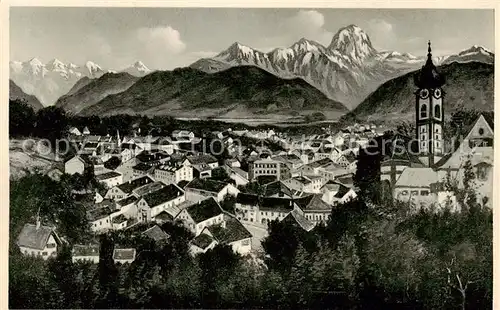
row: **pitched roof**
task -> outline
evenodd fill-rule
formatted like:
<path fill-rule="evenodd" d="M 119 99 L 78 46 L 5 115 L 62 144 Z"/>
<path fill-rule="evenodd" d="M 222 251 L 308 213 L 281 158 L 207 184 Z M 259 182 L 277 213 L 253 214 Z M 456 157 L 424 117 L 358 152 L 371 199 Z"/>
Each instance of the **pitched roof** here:
<path fill-rule="evenodd" d="M 228 183 L 226 183 L 210 179 L 201 179 L 198 178 L 194 179 L 185 186 L 186 189 L 189 188 L 197 189 L 216 193 L 220 192 L 222 189 L 228 185 Z"/>
<path fill-rule="evenodd" d="M 123 192 L 128 194 L 132 192 L 133 190 L 138 188 L 146 184 L 153 183 L 154 181 L 151 177 L 147 176 L 143 176 L 129 181 L 121 184 L 117 186 Z"/>
<path fill-rule="evenodd" d="M 24 247 L 41 250 L 44 249 L 47 243 L 50 236 L 53 232 L 53 228 L 45 226 L 40 226 L 37 230 L 36 225 L 30 224 L 25 224 L 18 238 L 17 242 L 18 246 Z"/>
<path fill-rule="evenodd" d="M 109 171 L 111 172 L 108 172 L 101 174 L 95 176 L 97 180 L 104 180 L 120 176 L 123 174 L 113 171 Z"/>
<path fill-rule="evenodd" d="M 314 228 L 314 224 L 310 221 L 307 219 L 296 210 L 293 210 L 281 221 L 287 223 L 291 223 L 292 225 L 296 225 L 305 230 L 305 231 L 309 231 L 313 229 Z"/>
<path fill-rule="evenodd" d="M 214 240 L 214 238 L 207 234 L 203 233 L 201 234 L 200 234 L 193 239 L 192 238 L 191 243 L 199 248 L 204 249 L 206 249 Z"/>
<path fill-rule="evenodd" d="M 245 193 L 238 193 L 236 197 L 236 203 L 244 205 L 251 205 L 255 206 L 258 204 L 259 200 L 259 196 L 257 195 Z"/>
<path fill-rule="evenodd" d="M 119 224 L 127 221 L 127 218 L 122 214 L 119 215 L 113 218 L 112 223 L 117 224 Z"/>
<path fill-rule="evenodd" d="M 154 217 L 156 221 L 157 220 L 167 221 L 171 221 L 175 218 L 170 213 L 166 211 L 162 211 Z"/>
<path fill-rule="evenodd" d="M 343 185 L 344 184 L 340 184 L 340 188 L 339 186 L 337 193 L 333 196 L 336 198 L 340 199 L 344 197 L 350 190 L 351 192 L 351 188 L 348 187 Z"/>
<path fill-rule="evenodd" d="M 143 196 L 143 198 L 147 203 L 150 207 L 154 207 L 172 200 L 184 194 L 184 191 L 175 184 L 169 184 L 156 191 L 150 193 Z"/>
<path fill-rule="evenodd" d="M 125 206 L 129 205 L 138 201 L 140 199 L 137 197 L 132 195 L 126 198 L 120 200 L 115 203 L 121 206 Z"/>
<path fill-rule="evenodd" d="M 225 219 L 225 228 L 221 224 L 213 225 L 206 228 L 212 233 L 213 237 L 221 243 L 226 244 L 245 239 L 252 237 L 252 234 L 235 218 L 231 216 Z"/>
<path fill-rule="evenodd" d="M 169 237 L 169 235 L 162 230 L 158 225 L 154 225 L 154 226 L 150 228 L 143 232 L 143 234 L 144 234 L 150 238 L 151 238 L 156 241 L 163 240 L 167 240 Z"/>
<path fill-rule="evenodd" d="M 304 211 L 328 211 L 332 208 L 329 204 L 322 200 L 321 196 L 323 195 L 319 194 L 313 194 L 308 196 L 296 199 L 295 202 L 299 207 L 301 209 Z"/>
<path fill-rule="evenodd" d="M 325 166 L 330 164 L 334 162 L 329 158 L 326 158 L 322 159 L 312 162 L 306 165 L 313 168 L 317 168 Z"/>
<path fill-rule="evenodd" d="M 192 165 L 202 164 L 206 164 L 215 163 L 219 161 L 213 156 L 209 154 L 200 154 L 198 155 L 188 156 L 187 158 Z"/>
<path fill-rule="evenodd" d="M 185 209 L 196 223 L 199 223 L 216 216 L 220 215 L 223 211 L 219 204 L 213 197 L 206 199 L 190 206 Z"/>
<path fill-rule="evenodd" d="M 289 211 L 293 209 L 294 208 L 294 204 L 292 199 L 283 198 L 267 197 L 262 197 L 259 202 L 259 206 L 261 210 L 280 211 Z"/>
<path fill-rule="evenodd" d="M 100 252 L 100 245 L 98 244 L 92 244 L 90 245 L 74 245 L 72 251 L 72 255 L 75 256 L 99 256 Z"/>
<path fill-rule="evenodd" d="M 396 182 L 395 187 L 430 187 L 430 183 L 437 183 L 439 180 L 438 173 L 431 168 L 413 168 L 409 167 L 404 169 L 399 177 Z"/>
<path fill-rule="evenodd" d="M 292 190 L 288 187 L 281 181 L 275 181 L 265 185 L 264 194 L 264 196 L 271 196 L 283 193 L 289 196 L 292 196 Z"/>
<path fill-rule="evenodd" d="M 124 260 L 126 260 L 135 259 L 136 253 L 136 249 L 134 248 L 115 248 L 113 252 L 113 259 Z"/>
<path fill-rule="evenodd" d="M 91 222 L 102 219 L 110 215 L 112 212 L 111 208 L 108 206 L 104 206 L 106 207 L 101 207 L 91 210 L 87 211 L 87 217 L 90 222 Z"/>
<path fill-rule="evenodd" d="M 156 167 L 155 166 L 149 163 L 144 163 L 142 162 L 132 167 L 133 171 L 134 170 L 145 172 L 152 170 Z"/>

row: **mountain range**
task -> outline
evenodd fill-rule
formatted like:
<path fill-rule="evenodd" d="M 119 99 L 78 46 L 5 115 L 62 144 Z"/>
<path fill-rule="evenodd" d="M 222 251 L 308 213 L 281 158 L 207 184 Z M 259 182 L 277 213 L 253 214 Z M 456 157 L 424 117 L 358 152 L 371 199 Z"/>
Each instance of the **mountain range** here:
<path fill-rule="evenodd" d="M 38 110 L 43 108 L 43 106 L 35 96 L 24 93 L 21 88 L 17 85 L 11 80 L 9 80 L 9 99 L 12 100 L 19 100 L 23 101 L 27 104 L 32 107 L 34 111 L 38 111 Z"/>
<path fill-rule="evenodd" d="M 301 114 L 315 112 L 319 110 L 335 113 L 339 116 L 347 112 L 346 107 L 341 103 L 328 98 L 318 90 L 300 78 L 288 79 L 283 79 L 255 66 L 237 66 L 218 73 L 209 74 L 192 68 L 179 68 L 172 71 L 156 71 L 141 78 L 126 90 L 114 95 L 109 95 L 100 101 L 80 111 L 81 115 L 106 115 L 124 113 L 130 114 L 171 115 L 189 117 L 237 117 L 262 116 L 268 118 L 272 115 L 282 115 L 295 116 Z M 75 98 L 75 102 L 80 102 L 80 98 Z M 75 96 L 81 92 L 76 91 Z"/>
<path fill-rule="evenodd" d="M 474 62 L 461 63 L 457 62 L 446 63 L 436 68 L 445 76 L 446 82 L 443 88 L 444 92 L 443 103 L 445 115 L 449 115 L 455 111 L 462 110 L 494 111 L 494 66 L 488 63 Z M 415 99 L 414 71 L 386 82 L 370 95 L 353 110 L 341 118 L 347 121 L 380 121 L 400 120 L 414 121 Z"/>
<path fill-rule="evenodd" d="M 344 103 L 348 108 L 352 109 L 382 84 L 391 79 L 420 68 L 426 59 L 425 54 L 421 57 L 395 51 L 377 51 L 373 46 L 368 35 L 360 28 L 354 25 L 350 25 L 340 29 L 334 36 L 330 44 L 326 47 L 316 42 L 303 38 L 287 48 L 277 48 L 267 53 L 262 52 L 237 42 L 212 58 L 202 58 L 189 66 L 207 72 L 218 72 L 234 66 L 247 65 L 256 66 L 283 78 L 300 77 L 324 93 L 330 98 Z M 464 62 L 475 60 L 493 64 L 494 54 L 479 45 L 471 48 L 454 55 L 433 58 L 436 64 L 443 64 L 455 61 Z"/>
<path fill-rule="evenodd" d="M 82 78 L 95 79 L 100 77 L 106 73 L 116 71 L 104 69 L 99 65 L 91 61 L 87 61 L 84 65 L 77 65 L 73 63 L 64 63 L 58 59 L 54 59 L 45 64 L 41 62 L 38 58 L 33 58 L 28 61 L 23 62 L 19 61 L 10 61 L 10 79 L 16 83 L 25 93 L 36 96 L 41 103 L 45 106 L 53 105 L 60 97 L 67 94 L 78 83 L 79 85 Z M 123 70 L 123 71 L 139 77 L 152 71 L 139 61 Z"/>

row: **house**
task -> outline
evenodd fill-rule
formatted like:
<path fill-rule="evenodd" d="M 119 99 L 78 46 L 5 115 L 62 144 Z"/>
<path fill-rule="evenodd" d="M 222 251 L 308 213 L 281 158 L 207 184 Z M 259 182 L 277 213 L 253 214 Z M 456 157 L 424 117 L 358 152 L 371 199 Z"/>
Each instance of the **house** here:
<path fill-rule="evenodd" d="M 141 148 L 146 151 L 149 151 L 153 149 L 152 145 L 157 145 L 157 143 L 160 138 L 158 137 L 154 137 L 150 135 L 143 137 L 135 137 L 128 143 L 132 142 Z"/>
<path fill-rule="evenodd" d="M 141 234 L 145 235 L 150 238 L 157 242 L 162 241 L 168 240 L 171 237 L 161 229 L 158 225 L 154 225 L 146 230 Z"/>
<path fill-rule="evenodd" d="M 161 188 L 155 191 L 153 191 L 142 196 L 142 197 L 137 204 L 138 208 L 138 220 L 141 222 L 147 222 L 152 221 L 154 217 L 160 213 L 178 205 L 185 201 L 185 195 L 183 190 L 174 184 L 168 184 L 170 185 L 165 185 Z"/>
<path fill-rule="evenodd" d="M 83 135 L 90 135 L 90 132 L 87 126 L 85 126 L 82 132 Z"/>
<path fill-rule="evenodd" d="M 226 215 L 223 222 L 205 227 L 201 233 L 211 236 L 218 244 L 229 245 L 233 251 L 242 255 L 248 254 L 251 250 L 251 241 L 252 235 L 237 219 L 230 215 Z"/>
<path fill-rule="evenodd" d="M 167 222 L 172 222 L 174 219 L 174 215 L 166 211 L 163 211 L 159 213 L 154 217 L 154 221 L 159 224 L 163 224 Z"/>
<path fill-rule="evenodd" d="M 154 173 L 156 166 L 150 163 L 140 163 L 132 167 L 133 173 L 133 178 L 138 178 L 144 176 L 150 175 L 154 175 Z"/>
<path fill-rule="evenodd" d="M 294 194 L 293 195 L 293 190 L 289 187 L 288 187 L 284 181 L 274 181 L 263 185 L 263 191 L 262 196 L 266 197 L 283 198 L 293 198 Z"/>
<path fill-rule="evenodd" d="M 249 165 L 249 174 L 250 180 L 254 179 L 261 176 L 272 176 L 279 180 L 283 179 L 287 179 L 291 177 L 291 171 L 289 167 L 284 163 L 273 159 L 266 158 L 264 159 L 260 159 L 255 161 Z"/>
<path fill-rule="evenodd" d="M 131 263 L 135 260 L 136 256 L 136 249 L 134 248 L 115 248 L 113 252 L 113 260 L 115 264 L 118 263 L 124 264 L 127 263 Z"/>
<path fill-rule="evenodd" d="M 116 216 L 111 218 L 112 225 L 112 229 L 115 230 L 121 230 L 126 228 L 129 220 L 127 218 L 124 214 L 120 214 Z"/>
<path fill-rule="evenodd" d="M 138 212 L 137 207 L 137 203 L 139 200 L 138 196 L 132 195 L 126 198 L 119 200 L 115 202 L 116 206 L 117 209 L 121 211 L 119 212 L 125 216 L 125 217 L 130 218 L 137 218 Z"/>
<path fill-rule="evenodd" d="M 244 193 L 239 193 L 236 198 L 235 207 L 235 212 L 238 219 L 247 222 L 254 223 L 258 223 L 258 214 L 260 197 L 256 195 L 252 194 Z"/>
<path fill-rule="evenodd" d="M 357 197 L 357 195 L 353 189 L 339 182 L 330 180 L 325 184 L 321 188 L 322 200 L 331 205 L 338 204 L 342 204 L 348 201 Z"/>
<path fill-rule="evenodd" d="M 153 183 L 155 181 L 151 177 L 147 176 L 136 178 L 115 186 L 107 191 L 105 198 L 109 199 L 118 200 L 125 198 L 132 194 L 134 190 L 147 184 Z"/>
<path fill-rule="evenodd" d="M 320 172 L 321 168 L 327 167 L 331 165 L 333 162 L 330 158 L 325 158 L 320 160 L 314 161 L 304 165 L 300 168 L 300 174 L 304 176 L 305 175 L 318 175 L 322 174 Z"/>
<path fill-rule="evenodd" d="M 123 175 L 120 173 L 114 171 L 110 171 L 102 174 L 96 175 L 96 179 L 101 183 L 106 184 L 107 188 L 111 188 L 122 183 L 123 181 Z"/>
<path fill-rule="evenodd" d="M 437 202 L 437 196 L 435 193 L 431 193 L 431 184 L 439 183 L 438 173 L 431 168 L 412 168 L 410 167 L 403 170 L 396 183 L 394 188 L 393 197 L 400 201 L 409 202 L 415 205 L 415 207 L 427 207 Z"/>
<path fill-rule="evenodd" d="M 191 255 L 195 256 L 196 255 L 200 253 L 204 253 L 208 251 L 210 249 L 214 248 L 218 243 L 212 235 L 202 233 L 198 235 L 190 241 L 189 246 L 190 244 L 190 249 Z"/>
<path fill-rule="evenodd" d="M 264 197 L 259 200 L 256 222 L 265 225 L 267 225 L 270 221 L 277 220 L 281 221 L 283 219 L 293 210 L 297 208 L 297 206 L 292 199 L 288 199 L 268 197 Z"/>
<path fill-rule="evenodd" d="M 248 172 L 245 171 L 240 168 L 224 165 L 223 167 L 228 174 L 231 179 L 235 181 L 236 186 L 243 185 L 245 185 L 249 183 L 249 179 Z"/>
<path fill-rule="evenodd" d="M 275 160 L 286 164 L 292 169 L 290 170 L 296 170 L 300 168 L 304 163 L 299 156 L 298 156 L 294 154 L 282 154 L 271 158 Z"/>
<path fill-rule="evenodd" d="M 88 262 L 96 264 L 98 264 L 100 259 L 100 245 L 96 244 L 92 244 L 88 245 L 74 245 L 72 251 L 72 261 L 73 263 L 82 262 Z"/>
<path fill-rule="evenodd" d="M 314 159 L 315 161 L 320 160 L 326 158 L 328 158 L 334 161 L 336 161 L 341 155 L 341 151 L 338 149 L 334 147 L 327 147 L 323 145 L 324 146 L 320 147 L 316 153 L 314 153 Z"/>
<path fill-rule="evenodd" d="M 307 193 L 319 193 L 321 188 L 325 182 L 322 176 L 309 175 L 311 176 L 297 176 L 283 181 L 283 183 L 291 189 L 301 191 Z"/>
<path fill-rule="evenodd" d="M 310 231 L 316 226 L 312 222 L 305 218 L 300 212 L 296 210 L 292 210 L 281 222 L 285 223 L 289 223 L 294 226 L 298 227 L 306 231 Z"/>
<path fill-rule="evenodd" d="M 214 197 L 219 203 L 224 199 L 226 195 L 230 194 L 235 196 L 239 191 L 235 186 L 231 184 L 209 179 L 194 179 L 186 185 L 184 189 L 186 193 L 186 200 L 193 201 L 198 201 L 203 200 L 209 197 Z"/>
<path fill-rule="evenodd" d="M 321 167 L 317 169 L 318 175 L 322 177 L 326 180 L 334 180 L 339 176 L 344 175 L 350 173 L 350 170 L 347 169 L 343 167 L 338 164 L 332 162 L 332 163 L 329 164 Z"/>
<path fill-rule="evenodd" d="M 17 244 L 21 253 L 25 255 L 31 255 L 40 257 L 46 259 L 56 256 L 58 247 L 59 239 L 54 228 L 41 225 L 39 220 L 35 225 L 31 224 L 25 224 L 17 239 Z"/>
<path fill-rule="evenodd" d="M 166 184 L 172 184 L 170 183 L 176 184 L 183 180 L 188 182 L 193 180 L 193 170 L 192 166 L 184 165 L 172 161 L 165 164 L 159 166 L 155 169 L 154 174 L 156 180 L 164 182 Z"/>
<path fill-rule="evenodd" d="M 152 165 L 158 165 L 165 162 L 169 160 L 170 156 L 168 154 L 161 151 L 156 151 L 146 150 L 136 155 L 136 161 L 139 163 L 144 163 Z"/>
<path fill-rule="evenodd" d="M 91 230 L 94 232 L 99 233 L 105 232 L 109 230 L 113 229 L 111 215 L 114 210 L 111 204 L 105 201 L 101 202 L 98 207 L 87 211 L 87 218 L 89 222 Z"/>
<path fill-rule="evenodd" d="M 180 211 L 175 218 L 181 220 L 187 228 L 191 230 L 197 236 L 206 226 L 223 223 L 224 218 L 224 213 L 221 207 L 217 201 L 212 197 L 211 197 L 189 206 Z"/>
<path fill-rule="evenodd" d="M 236 158 L 228 158 L 230 159 L 226 159 L 224 163 L 225 163 L 225 165 L 232 168 L 237 167 L 237 168 L 241 168 L 241 164 L 239 160 Z"/>
<path fill-rule="evenodd" d="M 140 147 L 140 146 L 133 143 L 123 143 L 120 145 L 120 149 L 125 150 L 129 150 L 130 155 L 131 153 L 131 158 L 128 159 L 130 159 L 144 152 L 144 149 Z M 123 159 L 122 161 L 124 162 L 128 160 Z"/>
<path fill-rule="evenodd" d="M 193 132 L 189 131 L 181 130 L 174 130 L 172 133 L 172 137 L 177 139 L 186 140 L 190 141 L 194 139 L 195 136 Z"/>
<path fill-rule="evenodd" d="M 65 173 L 70 175 L 77 174 L 77 173 L 83 175 L 86 169 L 90 166 L 88 162 L 84 160 L 81 156 L 77 155 L 65 162 L 64 167 Z"/>
<path fill-rule="evenodd" d="M 294 200 L 294 201 L 302 212 L 301 213 L 304 217 L 315 225 L 321 222 L 326 222 L 329 218 L 332 210 L 332 206 L 322 200 L 322 194 L 315 194 L 300 198 Z"/>
<path fill-rule="evenodd" d="M 77 136 L 81 136 L 82 134 L 79 129 L 75 127 L 71 127 L 68 132 L 69 132 L 69 134 Z"/>
<path fill-rule="evenodd" d="M 187 159 L 190 165 L 194 166 L 199 165 L 203 165 L 203 164 L 207 165 L 211 168 L 209 169 L 214 169 L 218 167 L 219 166 L 217 158 L 209 154 L 198 154 L 200 155 L 195 155 L 187 156 Z"/>

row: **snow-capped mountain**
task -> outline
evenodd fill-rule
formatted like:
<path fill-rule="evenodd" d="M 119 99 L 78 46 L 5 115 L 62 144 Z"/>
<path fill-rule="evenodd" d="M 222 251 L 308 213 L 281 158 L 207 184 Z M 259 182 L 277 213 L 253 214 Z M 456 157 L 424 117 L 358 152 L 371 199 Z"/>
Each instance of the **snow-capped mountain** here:
<path fill-rule="evenodd" d="M 91 78 L 97 78 L 108 72 L 93 62 L 88 61 L 83 65 L 79 66 L 72 63 L 66 64 L 58 59 L 54 59 L 45 64 L 41 62 L 38 58 L 33 58 L 26 62 L 15 61 L 10 61 L 10 77 L 25 93 L 36 96 L 45 106 L 52 105 L 61 96 L 67 93 L 76 82 L 81 78 L 85 76 Z"/>
<path fill-rule="evenodd" d="M 455 62 L 462 62 L 460 63 L 475 61 L 482 62 L 490 64 L 494 64 L 494 53 L 482 46 L 474 45 L 472 47 L 462 51 L 455 55 L 451 55 L 444 58 L 440 60 L 440 63 L 445 64 Z"/>
<path fill-rule="evenodd" d="M 283 78 L 300 77 L 323 92 L 330 98 L 341 102 L 351 109 L 361 102 L 365 97 L 385 82 L 406 73 L 421 68 L 426 58 L 427 46 L 423 47 L 421 56 L 415 56 L 408 53 L 402 53 L 394 51 L 378 51 L 373 47 L 369 37 L 362 29 L 354 25 L 350 25 L 340 29 L 334 36 L 329 46 L 325 47 L 316 42 L 303 38 L 289 47 L 283 48 L 277 48 L 267 53 L 256 50 L 237 42 L 233 44 L 227 49 L 214 57 L 201 59 L 189 66 L 207 72 L 217 72 L 234 66 L 247 65 L 254 65 Z M 488 52 L 477 48 L 462 52 L 454 57 L 450 56 L 435 58 L 435 63 L 440 64 L 458 58 L 460 62 L 465 59 L 482 61 L 478 55 L 488 57 Z"/>
<path fill-rule="evenodd" d="M 152 72 L 144 63 L 140 61 L 136 61 L 135 63 L 123 70 L 121 71 L 124 72 L 125 72 L 137 77 L 141 77 L 146 75 Z"/>

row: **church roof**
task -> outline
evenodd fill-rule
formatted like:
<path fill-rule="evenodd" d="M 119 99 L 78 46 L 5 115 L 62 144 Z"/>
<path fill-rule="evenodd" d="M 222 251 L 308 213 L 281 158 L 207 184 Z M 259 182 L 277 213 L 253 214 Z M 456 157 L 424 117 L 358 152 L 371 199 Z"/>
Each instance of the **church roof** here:
<path fill-rule="evenodd" d="M 427 60 L 425 64 L 420 71 L 414 77 L 414 81 L 416 86 L 420 88 L 424 88 L 431 89 L 441 87 L 445 82 L 444 77 L 437 70 L 437 69 L 433 63 L 432 59 L 431 48 L 431 42 L 429 41 L 428 45 L 428 49 Z"/>

